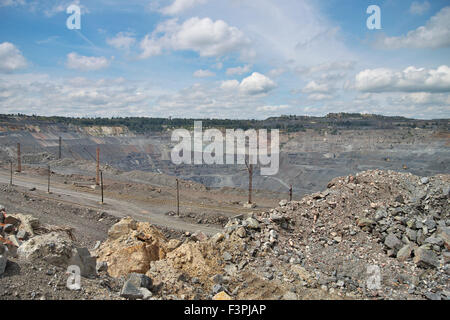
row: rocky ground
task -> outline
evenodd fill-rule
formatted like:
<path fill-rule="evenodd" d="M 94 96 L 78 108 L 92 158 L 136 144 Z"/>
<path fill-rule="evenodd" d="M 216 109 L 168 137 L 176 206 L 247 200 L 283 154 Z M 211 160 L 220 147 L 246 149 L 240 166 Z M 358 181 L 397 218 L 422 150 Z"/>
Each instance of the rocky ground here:
<path fill-rule="evenodd" d="M 138 222 L 130 218 L 119 219 L 103 215 L 99 212 L 75 212 L 69 207 L 56 207 L 49 203 L 33 201 L 33 212 L 24 212 L 30 202 L 24 195 L 7 189 L 1 190 L 1 200 L 13 225 L 3 230 L 4 238 L 16 241 L 19 246 L 15 255 L 13 245 L 4 243 L 0 258 L 7 262 L 0 278 L 0 295 L 2 299 L 291 299 L 415 299 L 449 300 L 450 296 L 450 212 L 449 207 L 450 175 L 440 175 L 424 178 L 405 173 L 375 170 L 333 179 L 324 191 L 306 196 L 300 201 L 281 201 L 277 208 L 257 210 L 244 213 L 228 220 L 222 232 L 210 237 L 200 232 L 192 234 L 159 229 L 146 222 Z M 80 291 L 66 288 L 68 265 L 78 265 L 83 275 Z M 77 228 L 78 218 L 91 227 Z M 198 219 L 187 214 L 184 219 Z M 11 213 L 20 211 L 26 214 L 20 215 Z"/>

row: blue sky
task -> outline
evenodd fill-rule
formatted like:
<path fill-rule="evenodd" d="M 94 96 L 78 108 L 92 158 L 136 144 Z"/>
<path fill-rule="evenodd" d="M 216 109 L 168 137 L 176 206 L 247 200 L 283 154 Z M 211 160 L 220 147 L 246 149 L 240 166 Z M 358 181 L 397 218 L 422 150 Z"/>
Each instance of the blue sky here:
<path fill-rule="evenodd" d="M 163 0 L 143 1 L 93 0 L 66 1 L 0 0 L 0 113 L 16 113 L 73 116 L 131 116 L 221 118 L 265 118 L 282 114 L 323 115 L 332 112 L 357 112 L 423 118 L 448 118 L 450 114 L 450 3 L 446 1 L 387 0 L 383 1 L 341 0 L 314 1 L 304 0 Z M 81 30 L 70 30 L 66 27 L 67 9 L 72 3 L 81 7 Z M 367 7 L 377 4 L 381 10 L 381 30 L 370 30 L 366 27 Z"/>

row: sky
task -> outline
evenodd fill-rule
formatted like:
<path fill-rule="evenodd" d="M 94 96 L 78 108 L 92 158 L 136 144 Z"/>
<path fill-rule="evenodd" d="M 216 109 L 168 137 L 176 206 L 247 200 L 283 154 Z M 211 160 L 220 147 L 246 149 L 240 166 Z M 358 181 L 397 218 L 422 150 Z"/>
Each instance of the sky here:
<path fill-rule="evenodd" d="M 425 119 L 450 118 L 450 0 L 444 0 L 313 0 L 100 0 L 56 1 L 50 0 L 0 0 L 0 113 L 14 113 L 84 117 L 109 117 L 128 116 L 202 118 L 263 119 L 273 116 L 288 115 L 322 116 L 329 113 L 354 112 Z M 80 8 L 80 29 L 68 29 L 67 22 L 73 12 L 66 12 L 71 4 Z M 380 7 L 380 29 L 367 28 L 367 20 L 372 21 L 372 11 L 366 12 L 371 4 Z"/>

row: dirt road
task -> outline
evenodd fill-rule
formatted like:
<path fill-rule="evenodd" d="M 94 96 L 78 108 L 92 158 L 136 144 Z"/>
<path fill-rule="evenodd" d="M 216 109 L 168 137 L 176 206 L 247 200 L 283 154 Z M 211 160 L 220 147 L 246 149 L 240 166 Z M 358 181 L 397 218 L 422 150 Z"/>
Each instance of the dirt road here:
<path fill-rule="evenodd" d="M 19 186 L 28 189 L 36 188 L 36 190 L 31 192 L 34 196 L 82 207 L 106 212 L 117 217 L 121 217 L 130 216 L 139 221 L 147 221 L 155 225 L 173 229 L 192 232 L 201 231 L 209 235 L 213 235 L 221 231 L 221 228 L 203 225 L 191 224 L 181 220 L 175 217 L 171 217 L 164 214 L 167 210 L 159 206 L 152 206 L 140 204 L 141 203 L 114 199 L 105 197 L 104 204 L 100 204 L 98 195 L 69 189 L 69 186 L 61 183 L 52 182 L 51 189 L 51 194 L 47 193 L 47 184 L 41 179 L 27 176 L 23 174 L 15 174 L 13 182 L 15 186 Z M 0 183 L 8 184 L 10 180 L 10 172 L 0 171 Z"/>

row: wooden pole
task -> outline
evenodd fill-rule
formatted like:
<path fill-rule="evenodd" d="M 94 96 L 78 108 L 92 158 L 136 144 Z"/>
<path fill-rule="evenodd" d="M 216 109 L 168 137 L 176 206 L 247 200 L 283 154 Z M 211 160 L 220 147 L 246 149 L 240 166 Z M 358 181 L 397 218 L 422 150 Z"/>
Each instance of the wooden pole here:
<path fill-rule="evenodd" d="M 59 137 L 59 145 L 58 158 L 61 159 L 62 157 L 62 139 L 63 138 Z"/>
<path fill-rule="evenodd" d="M 14 185 L 13 184 L 13 162 L 11 159 L 10 164 L 10 186 Z"/>
<path fill-rule="evenodd" d="M 22 168 L 21 167 L 21 156 L 20 143 L 17 143 L 17 159 L 18 165 L 17 172 L 19 172 L 20 173 Z"/>
<path fill-rule="evenodd" d="M 290 184 L 289 197 L 290 200 L 288 201 L 292 202 L 293 188 L 292 184 L 291 186 Z"/>
<path fill-rule="evenodd" d="M 251 163 L 249 166 L 249 194 L 248 203 L 251 204 L 252 204 L 252 184 L 253 170 L 253 166 Z"/>
<path fill-rule="evenodd" d="M 101 202 L 103 205 L 104 201 L 104 192 L 103 177 L 103 173 L 104 172 L 100 171 L 101 183 Z"/>
<path fill-rule="evenodd" d="M 180 208 L 179 193 L 179 179 L 176 179 L 177 185 L 177 214 L 179 217 L 180 213 Z"/>
<path fill-rule="evenodd" d="M 96 152 L 96 184 L 99 185 L 100 183 L 100 175 L 99 177 L 100 171 L 100 149 L 101 148 L 97 147 Z"/>
<path fill-rule="evenodd" d="M 50 165 L 48 165 L 48 193 L 50 193 L 50 182 L 51 170 Z"/>

